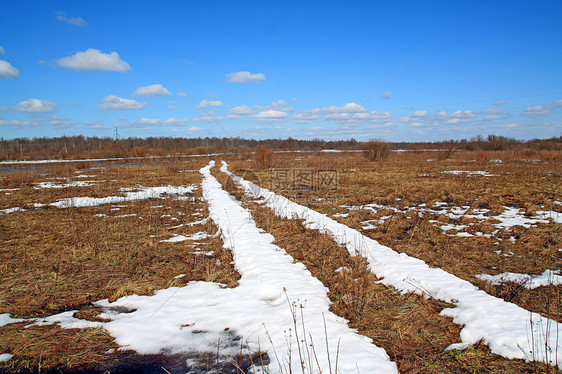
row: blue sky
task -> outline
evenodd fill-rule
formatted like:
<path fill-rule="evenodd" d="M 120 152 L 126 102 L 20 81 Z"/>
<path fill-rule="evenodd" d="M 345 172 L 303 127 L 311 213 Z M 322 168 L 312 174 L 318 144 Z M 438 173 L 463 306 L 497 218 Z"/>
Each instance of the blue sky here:
<path fill-rule="evenodd" d="M 274 138 L 368 139 L 379 138 L 391 141 L 428 141 L 469 138 L 478 135 L 501 135 L 522 139 L 562 136 L 562 1 L 465 1 L 266 2 L 228 1 L 199 2 L 97 1 L 13 1 L 4 3 L 0 12 L 0 134 L 3 138 L 75 135 L 112 137 L 117 126 L 121 137 L 143 137 L 156 136 Z"/>

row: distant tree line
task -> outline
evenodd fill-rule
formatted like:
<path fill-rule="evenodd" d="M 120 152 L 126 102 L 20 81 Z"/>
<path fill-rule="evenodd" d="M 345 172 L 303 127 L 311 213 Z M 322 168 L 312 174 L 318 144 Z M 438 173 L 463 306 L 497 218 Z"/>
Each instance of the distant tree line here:
<path fill-rule="evenodd" d="M 398 143 L 394 143 L 394 146 L 399 149 L 444 149 L 477 150 L 494 151 L 518 149 L 549 150 L 562 150 L 562 137 L 555 137 L 548 139 L 536 139 L 525 141 L 515 139 L 503 136 L 489 135 L 485 138 L 481 135 L 477 135 L 469 140 L 465 139 L 457 140 L 446 140 L 434 142 Z"/>
<path fill-rule="evenodd" d="M 219 152 L 229 152 L 246 153 L 254 151 L 258 147 L 280 150 L 363 149 L 365 143 L 354 139 L 327 141 L 321 139 L 301 140 L 292 138 L 259 140 L 238 138 L 218 138 L 214 137 L 196 138 L 155 137 L 143 138 L 129 138 L 116 140 L 108 137 L 103 138 L 78 136 L 51 138 L 19 138 L 7 140 L 1 138 L 0 143 L 0 159 L 29 159 L 45 157 L 54 158 L 108 158 L 139 157 L 151 155 L 186 154 L 199 154 Z M 545 150 L 562 150 L 562 137 L 547 139 L 536 139 L 528 141 L 522 141 L 501 136 L 490 135 L 485 138 L 479 135 L 468 140 L 448 140 L 436 142 L 404 142 L 386 143 L 392 149 L 436 149 L 497 150 L 522 149 L 527 148 Z"/>
<path fill-rule="evenodd" d="M 139 157 L 150 155 L 183 154 L 202 154 L 206 153 L 235 151 L 248 152 L 260 146 L 272 149 L 289 150 L 341 149 L 355 149 L 359 147 L 359 142 L 354 139 L 329 141 L 319 139 L 307 140 L 298 140 L 293 138 L 260 140 L 237 138 L 218 138 L 214 137 L 198 138 L 153 137 L 145 138 L 129 138 L 116 140 L 108 137 L 103 138 L 93 137 L 75 136 L 69 137 L 65 136 L 53 138 L 19 138 L 8 140 L 0 139 L 0 159 L 14 159 L 44 157 L 66 158 Z"/>

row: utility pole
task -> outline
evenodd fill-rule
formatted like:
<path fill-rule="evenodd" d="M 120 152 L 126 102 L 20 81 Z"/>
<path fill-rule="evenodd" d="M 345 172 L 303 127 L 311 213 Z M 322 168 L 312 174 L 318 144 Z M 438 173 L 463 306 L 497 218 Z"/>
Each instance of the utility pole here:
<path fill-rule="evenodd" d="M 118 129 L 118 125 L 116 123 L 115 128 L 115 141 L 117 142 L 119 139 Z"/>

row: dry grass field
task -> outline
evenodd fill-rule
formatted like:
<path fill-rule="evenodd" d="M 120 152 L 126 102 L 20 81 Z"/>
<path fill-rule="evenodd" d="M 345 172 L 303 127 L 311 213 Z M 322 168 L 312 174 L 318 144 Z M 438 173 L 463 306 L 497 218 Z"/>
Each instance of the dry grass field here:
<path fill-rule="evenodd" d="M 532 288 L 533 276 L 562 269 L 562 154 L 553 151 L 443 152 L 393 152 L 385 159 L 370 161 L 361 153 L 262 153 L 224 156 L 232 172 L 335 219 L 396 250 L 422 260 L 470 282 L 493 295 L 562 323 L 562 304 L 559 285 L 542 285 Z M 182 286 L 191 281 L 217 282 L 224 287 L 236 287 L 240 278 L 230 251 L 225 250 L 202 197 L 200 168 L 208 164 L 208 157 L 195 160 L 170 160 L 163 163 L 72 163 L 62 166 L 47 166 L 28 170 L 6 167 L 0 174 L 0 315 L 8 313 L 14 318 L 37 318 L 73 310 L 76 318 L 97 321 L 101 311 L 90 303 L 104 299 L 113 301 L 127 295 L 152 295 L 155 290 Z M 449 305 L 428 295 L 402 294 L 379 283 L 363 258 L 352 256 L 327 235 L 306 228 L 302 221 L 278 218 L 268 209 L 247 197 L 217 166 L 212 172 L 225 188 L 251 211 L 257 226 L 275 237 L 275 243 L 303 265 L 330 290 L 331 311 L 349 320 L 350 325 L 386 351 L 402 373 L 525 373 L 556 372 L 555 367 L 496 356 L 482 343 L 461 351 L 444 349 L 459 340 L 460 326 L 438 313 Z M 14 355 L 10 360 L 0 363 L 0 372 L 65 372 L 84 370 L 119 372 L 119 362 L 155 367 L 154 372 L 172 371 L 174 357 L 158 358 L 147 363 L 130 351 L 118 351 L 112 336 L 102 329 L 62 329 L 56 326 L 29 326 L 29 321 L 0 326 L 0 352 Z M 104 198 L 161 186 L 194 186 L 191 193 L 170 194 L 76 208 L 60 208 L 51 204 L 75 197 Z M 492 276 L 508 272 L 532 275 L 523 282 L 488 282 L 483 274 Z M 338 179 L 323 180 L 324 174 Z"/>

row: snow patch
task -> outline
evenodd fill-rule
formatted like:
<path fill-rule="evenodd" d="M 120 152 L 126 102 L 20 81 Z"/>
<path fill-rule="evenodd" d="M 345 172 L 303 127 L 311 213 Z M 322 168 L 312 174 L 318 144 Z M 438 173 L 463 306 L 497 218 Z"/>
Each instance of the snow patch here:
<path fill-rule="evenodd" d="M 486 274 L 479 274 L 475 275 L 476 278 L 484 280 L 492 284 L 497 285 L 507 282 L 513 282 L 521 285 L 528 289 L 534 289 L 542 286 L 553 285 L 558 285 L 562 284 L 561 270 L 546 270 L 541 274 L 537 275 L 533 275 L 518 273 L 506 272 L 494 276 Z"/>
<path fill-rule="evenodd" d="M 175 198 L 187 195 L 192 195 L 195 186 L 182 186 L 178 187 L 168 186 L 163 187 L 147 187 L 135 192 L 126 192 L 125 196 L 111 196 L 102 198 L 82 197 L 74 197 L 60 200 L 50 205 L 60 208 L 81 207 L 88 207 L 132 201 L 136 201 L 150 199 L 175 197 Z"/>
<path fill-rule="evenodd" d="M 446 174 L 460 175 L 475 176 L 483 176 L 487 177 L 500 176 L 496 174 L 491 174 L 485 171 L 473 171 L 455 170 L 451 170 L 449 171 L 441 171 L 441 173 Z"/>
<path fill-rule="evenodd" d="M 381 283 L 394 287 L 404 293 L 413 292 L 423 294 L 455 305 L 455 307 L 444 309 L 441 314 L 453 318 L 453 322 L 463 326 L 461 333 L 461 343 L 450 348 L 462 348 L 484 339 L 492 352 L 508 358 L 532 359 L 553 364 L 552 359 L 562 368 L 562 350 L 555 332 L 561 329 L 559 323 L 532 313 L 533 320 L 530 324 L 530 312 L 520 307 L 490 295 L 479 289 L 472 284 L 438 268 L 431 268 L 423 261 L 397 252 L 362 234 L 358 231 L 339 223 L 325 215 L 300 205 L 228 172 L 226 163 L 223 163 L 222 171 L 230 174 L 236 182 L 240 184 L 251 197 L 264 199 L 268 205 L 279 217 L 304 220 L 308 228 L 330 234 L 338 244 L 345 245 L 351 255 L 361 255 L 367 258 L 371 271 L 379 278 Z M 531 345 L 530 335 L 543 338 L 542 349 Z M 544 352 L 544 346 L 548 346 L 553 352 Z M 528 352 L 533 352 L 531 357 Z"/>

